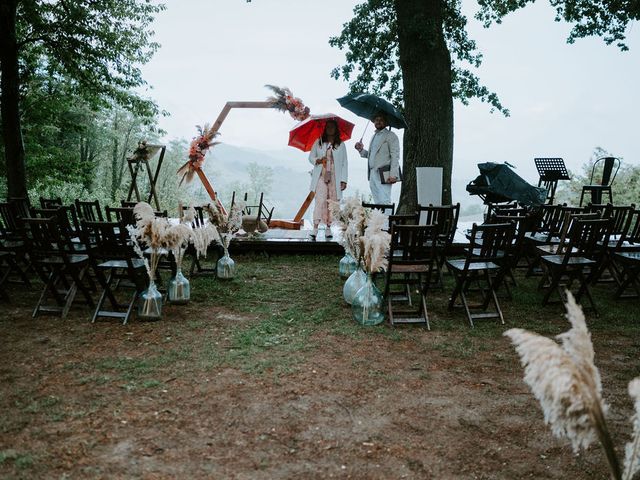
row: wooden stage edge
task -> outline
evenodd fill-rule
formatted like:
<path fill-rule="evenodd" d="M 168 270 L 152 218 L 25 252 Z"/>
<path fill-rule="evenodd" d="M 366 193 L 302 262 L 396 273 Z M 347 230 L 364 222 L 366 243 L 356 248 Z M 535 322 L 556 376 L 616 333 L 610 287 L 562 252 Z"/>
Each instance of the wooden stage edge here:
<path fill-rule="evenodd" d="M 319 230 L 316 240 L 311 240 L 309 229 L 299 230 L 293 230 L 273 228 L 263 234 L 244 235 L 235 237 L 232 241 L 229 249 L 231 254 L 262 253 L 273 255 L 294 255 L 298 254 L 333 255 L 344 255 L 344 249 L 338 242 L 340 231 L 334 227 L 333 231 L 334 237 L 327 239 L 324 230 Z M 454 243 L 448 254 L 453 255 L 462 255 L 465 245 L 461 243 Z"/>

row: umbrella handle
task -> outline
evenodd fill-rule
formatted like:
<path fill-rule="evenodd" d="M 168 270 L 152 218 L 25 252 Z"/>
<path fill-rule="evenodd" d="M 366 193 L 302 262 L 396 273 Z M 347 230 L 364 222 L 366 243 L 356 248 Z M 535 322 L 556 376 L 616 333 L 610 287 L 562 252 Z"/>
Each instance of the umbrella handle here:
<path fill-rule="evenodd" d="M 366 125 L 365 129 L 361 137 L 360 142 L 361 144 L 363 139 L 364 138 L 364 134 L 365 134 L 368 128 L 368 125 L 372 122 L 368 122 Z"/>

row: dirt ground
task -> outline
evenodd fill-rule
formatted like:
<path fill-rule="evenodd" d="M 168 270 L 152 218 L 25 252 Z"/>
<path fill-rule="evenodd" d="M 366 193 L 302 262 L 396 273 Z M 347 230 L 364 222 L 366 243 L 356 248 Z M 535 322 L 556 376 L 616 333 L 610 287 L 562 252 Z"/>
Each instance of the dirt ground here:
<path fill-rule="evenodd" d="M 88 308 L 75 307 L 67 319 L 30 315 L 40 286 L 12 288 L 12 304 L 0 304 L 0 478 L 209 479 L 341 478 L 364 479 L 428 478 L 449 479 L 608 479 L 604 457 L 597 444 L 575 456 L 567 442 L 555 439 L 543 422 L 542 413 L 522 379 L 522 370 L 514 350 L 501 333 L 510 326 L 523 326 L 554 335 L 566 328 L 560 305 L 541 309 L 534 283 L 521 283 L 521 301 L 503 302 L 509 326 L 492 322 L 470 330 L 461 312 L 448 313 L 444 305 L 448 291 L 433 293 L 430 302 L 432 329 L 355 326 L 340 295 L 341 283 L 336 274 L 337 258 L 266 258 L 242 258 L 239 278 L 227 285 L 211 279 L 193 281 L 194 297 L 190 305 L 165 307 L 164 320 L 153 323 L 132 322 L 125 327 L 109 320 L 90 325 Z M 606 316 L 593 322 L 593 338 L 610 413 L 608 419 L 619 453 L 630 436 L 631 403 L 626 394 L 626 383 L 640 373 L 637 300 L 619 307 L 617 322 Z M 599 287 L 598 293 L 605 299 L 608 287 Z"/>

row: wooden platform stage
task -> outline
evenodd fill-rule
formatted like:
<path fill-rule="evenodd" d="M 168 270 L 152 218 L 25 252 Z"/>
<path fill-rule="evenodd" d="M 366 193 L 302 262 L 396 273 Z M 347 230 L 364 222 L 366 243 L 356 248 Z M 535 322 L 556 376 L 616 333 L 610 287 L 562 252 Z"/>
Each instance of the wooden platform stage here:
<path fill-rule="evenodd" d="M 327 240 L 324 229 L 320 229 L 315 240 L 310 237 L 311 229 L 293 230 L 273 228 L 262 234 L 243 235 L 235 237 L 231 242 L 230 249 L 231 254 L 257 253 L 278 254 L 320 254 L 343 255 L 345 249 L 337 242 L 342 233 L 338 227 L 332 227 L 333 238 Z M 462 255 L 468 245 L 468 240 L 464 237 L 463 230 L 459 228 L 452 246 L 450 254 Z"/>
<path fill-rule="evenodd" d="M 340 255 L 344 254 L 344 249 L 337 241 L 342 232 L 334 226 L 333 231 L 334 237 L 330 239 L 326 238 L 324 229 L 320 229 L 315 240 L 310 237 L 311 230 L 307 229 L 297 230 L 290 230 L 274 228 L 270 229 L 264 234 L 254 234 L 243 236 L 237 236 L 231 241 L 230 250 L 231 254 L 239 253 L 260 252 L 271 254 L 331 254 Z"/>

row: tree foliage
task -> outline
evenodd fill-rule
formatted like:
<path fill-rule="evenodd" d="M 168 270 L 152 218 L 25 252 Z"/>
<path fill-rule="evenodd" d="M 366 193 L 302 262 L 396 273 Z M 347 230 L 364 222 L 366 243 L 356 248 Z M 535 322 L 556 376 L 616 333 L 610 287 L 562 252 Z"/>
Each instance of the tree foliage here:
<path fill-rule="evenodd" d="M 18 4 L 16 24 L 21 63 L 21 79 L 23 83 L 33 76 L 61 77 L 68 81 L 68 87 L 92 105 L 105 104 L 112 101 L 139 114 L 149 115 L 157 112 L 157 107 L 153 101 L 142 98 L 133 90 L 145 86 L 139 66 L 149 61 L 159 46 L 156 42 L 152 41 L 153 32 L 150 27 L 155 15 L 166 8 L 161 4 L 155 4 L 148 0 L 23 0 Z"/>
<path fill-rule="evenodd" d="M 626 41 L 627 32 L 630 22 L 640 19 L 640 0 L 550 0 L 550 4 L 556 11 L 555 21 L 563 21 L 574 25 L 567 40 L 568 43 L 574 43 L 576 39 L 592 36 L 599 36 L 609 45 L 615 43 L 622 51 L 629 50 Z M 484 23 L 485 27 L 489 27 L 493 23 L 500 23 L 505 16 L 537 0 L 478 0 L 479 10 L 475 17 Z"/>
<path fill-rule="evenodd" d="M 335 79 L 343 78 L 349 82 L 351 91 L 367 91 L 387 98 L 399 108 L 404 108 L 402 73 L 399 63 L 398 30 L 396 10 L 393 0 L 367 0 L 355 7 L 353 18 L 343 26 L 341 34 L 330 39 L 329 44 L 345 51 L 346 63 L 333 69 L 331 74 Z M 497 110 L 508 116 L 510 112 L 502 105 L 497 95 L 481 84 L 479 77 L 471 70 L 480 66 L 482 61 L 482 55 L 477 49 L 475 41 L 470 38 L 466 30 L 467 18 L 461 13 L 461 0 L 449 0 L 444 2 L 444 33 L 448 48 L 452 55 L 452 82 L 453 96 L 466 105 L 471 99 L 476 98 L 490 105 L 492 111 Z M 415 24 L 414 28 L 423 30 L 427 36 L 429 24 Z"/>

